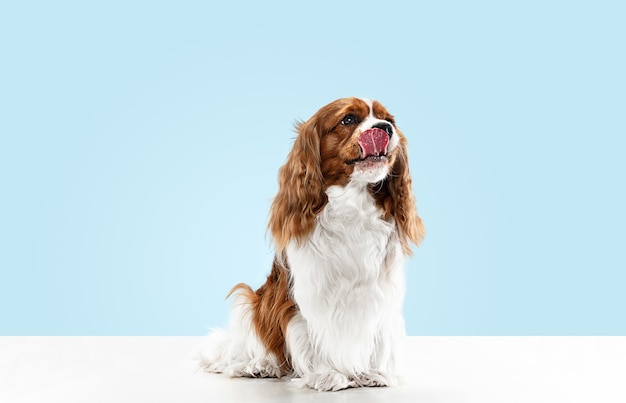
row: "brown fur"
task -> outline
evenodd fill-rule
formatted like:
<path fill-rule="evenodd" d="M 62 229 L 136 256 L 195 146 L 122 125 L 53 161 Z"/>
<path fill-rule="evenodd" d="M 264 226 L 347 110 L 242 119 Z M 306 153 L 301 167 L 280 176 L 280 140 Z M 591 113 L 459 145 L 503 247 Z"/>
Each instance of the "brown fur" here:
<path fill-rule="evenodd" d="M 283 256 L 283 252 L 290 241 L 302 242 L 314 227 L 316 218 L 327 202 L 326 189 L 333 184 L 346 185 L 353 170 L 353 165 L 345 163 L 359 157 L 360 151 L 357 141 L 358 135 L 352 128 L 339 124 L 346 114 L 353 113 L 363 119 L 370 113 L 366 103 L 356 98 L 344 98 L 336 101 L 322 108 L 306 122 L 297 124 L 298 135 L 285 163 L 279 171 L 279 190 L 272 204 L 268 226 L 274 240 L 277 256 Z M 252 308 L 255 330 L 267 349 L 278 358 L 284 372 L 289 372 L 290 366 L 285 349 L 285 334 L 287 325 L 298 308 L 289 295 L 289 279 L 288 268 L 282 266 L 275 260 L 272 271 L 264 285 L 255 292 L 246 284 L 237 284 L 230 293 L 237 291 L 248 299 Z M 409 242 L 419 244 L 424 235 L 424 227 L 417 213 L 412 191 L 407 152 L 407 140 L 396 126 L 396 132 L 400 139 L 399 146 L 388 156 L 391 166 L 391 173 L 384 181 L 370 186 L 370 192 L 383 211 L 383 219 L 394 219 L 399 228 L 400 239 L 405 253 L 411 254 Z M 389 121 L 395 126 L 394 119 L 381 104 L 375 101 L 373 107 L 375 117 Z"/>
<path fill-rule="evenodd" d="M 411 255 L 412 253 L 410 248 L 409 241 L 413 242 L 415 245 L 419 245 L 423 239 L 425 234 L 425 230 L 421 219 L 417 214 L 416 206 L 412 191 L 412 182 L 409 169 L 406 139 L 402 134 L 390 175 L 382 182 L 370 186 L 370 191 L 378 204 L 383 210 L 385 219 L 393 217 L 400 230 L 400 239 L 405 253 Z M 395 130 L 400 133 L 398 129 Z"/>
<path fill-rule="evenodd" d="M 267 278 L 266 283 L 255 292 L 246 284 L 242 283 L 238 284 L 230 291 L 229 296 L 236 292 L 246 298 L 252 309 L 255 330 L 269 352 L 274 354 L 281 366 L 282 374 L 290 373 L 291 367 L 285 349 L 285 337 L 287 325 L 296 311 L 296 305 L 288 295 L 289 285 L 289 276 L 286 269 L 275 260 L 271 272 Z"/>

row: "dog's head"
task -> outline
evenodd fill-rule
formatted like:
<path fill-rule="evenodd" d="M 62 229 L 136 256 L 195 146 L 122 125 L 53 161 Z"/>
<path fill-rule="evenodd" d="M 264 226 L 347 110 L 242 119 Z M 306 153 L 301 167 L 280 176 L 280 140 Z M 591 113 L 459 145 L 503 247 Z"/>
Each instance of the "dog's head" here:
<path fill-rule="evenodd" d="M 327 201 L 326 188 L 334 185 L 345 186 L 351 182 L 367 187 L 381 210 L 382 219 L 394 220 L 399 228 L 405 252 L 410 254 L 409 241 L 419 243 L 423 236 L 423 227 L 415 208 L 408 163 L 406 138 L 397 127 L 393 116 L 378 101 L 356 98 L 343 98 L 324 106 L 308 120 L 297 125 L 298 136 L 285 164 L 279 171 L 279 191 L 272 205 L 269 227 L 272 233 L 277 250 L 283 250 L 290 240 L 299 241 L 313 229 L 315 218 L 324 207 Z"/>

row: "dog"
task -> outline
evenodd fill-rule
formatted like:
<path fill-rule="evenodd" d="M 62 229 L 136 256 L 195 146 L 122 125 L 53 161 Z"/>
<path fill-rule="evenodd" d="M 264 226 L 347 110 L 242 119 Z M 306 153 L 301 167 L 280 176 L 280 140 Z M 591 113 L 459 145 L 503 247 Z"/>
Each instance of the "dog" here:
<path fill-rule="evenodd" d="M 202 367 L 209 372 L 226 373 L 236 377 L 271 377 L 292 376 L 310 388 L 322 391 L 334 391 L 361 386 L 392 386 L 398 383 L 397 369 L 405 328 L 402 310 L 405 288 L 403 264 L 406 256 L 411 254 L 410 243 L 418 245 L 424 237 L 424 227 L 417 212 L 409 169 L 406 138 L 396 125 L 395 119 L 379 101 L 351 97 L 339 99 L 321 108 L 309 120 L 296 124 L 297 137 L 285 163 L 279 170 L 279 190 L 271 206 L 268 228 L 273 238 L 275 254 L 271 272 L 264 284 L 255 291 L 244 283 L 234 286 L 229 295 L 234 295 L 229 330 L 215 330 L 207 340 L 208 347 L 201 357 Z"/>

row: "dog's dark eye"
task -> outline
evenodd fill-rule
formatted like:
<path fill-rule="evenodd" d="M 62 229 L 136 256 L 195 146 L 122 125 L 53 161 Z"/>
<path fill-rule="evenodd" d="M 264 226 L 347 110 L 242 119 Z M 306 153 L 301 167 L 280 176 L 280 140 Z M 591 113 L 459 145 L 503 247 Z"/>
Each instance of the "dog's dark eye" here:
<path fill-rule="evenodd" d="M 358 118 L 353 114 L 349 114 L 345 116 L 344 117 L 341 122 L 342 125 L 350 125 L 357 124 L 358 122 Z"/>

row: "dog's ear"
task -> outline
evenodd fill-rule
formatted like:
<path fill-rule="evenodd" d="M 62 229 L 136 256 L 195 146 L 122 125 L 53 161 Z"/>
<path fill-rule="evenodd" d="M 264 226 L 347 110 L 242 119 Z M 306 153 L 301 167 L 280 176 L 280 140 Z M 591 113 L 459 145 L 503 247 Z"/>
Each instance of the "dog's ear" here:
<path fill-rule="evenodd" d="M 425 229 L 421 219 L 418 215 L 415 201 L 412 189 L 412 182 L 409 167 L 407 145 L 406 139 L 402 133 L 396 129 L 400 139 L 395 155 L 389 176 L 384 180 L 382 184 L 376 184 L 371 187 L 374 196 L 383 209 L 387 218 L 393 217 L 400 231 L 400 239 L 405 253 L 411 256 L 410 241 L 419 246 L 425 235 Z"/>
<path fill-rule="evenodd" d="M 298 135 L 285 164 L 279 169 L 279 189 L 271 207 L 268 227 L 274 240 L 276 251 L 282 251 L 291 240 L 299 241 L 313 230 L 316 217 L 327 201 L 327 197 L 323 190 L 323 177 L 321 169 L 320 144 L 320 131 L 316 115 L 304 123 L 297 123 L 296 128 Z"/>

